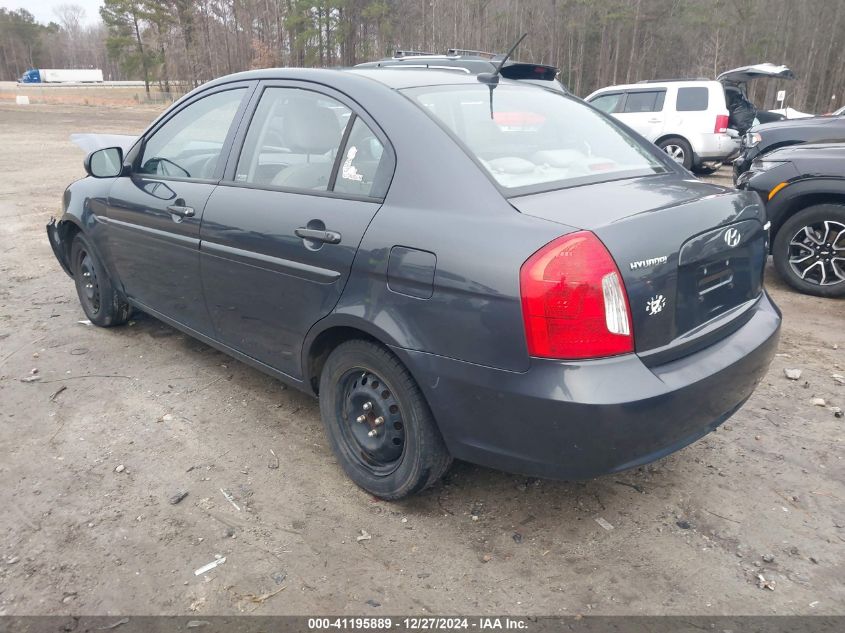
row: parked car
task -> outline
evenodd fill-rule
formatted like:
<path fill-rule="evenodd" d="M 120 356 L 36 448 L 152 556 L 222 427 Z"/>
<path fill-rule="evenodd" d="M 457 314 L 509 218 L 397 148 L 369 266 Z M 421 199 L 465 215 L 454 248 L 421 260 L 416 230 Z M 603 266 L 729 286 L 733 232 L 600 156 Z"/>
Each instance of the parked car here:
<path fill-rule="evenodd" d="M 67 187 L 62 218 L 47 225 L 49 241 L 63 269 L 74 279 L 82 308 L 93 324 L 106 327 L 125 323 L 133 309 L 141 310 L 307 393 L 317 395 L 330 447 L 351 480 L 374 495 L 393 500 L 419 491 L 441 478 L 453 457 L 514 472 L 543 477 L 584 478 L 635 467 L 679 449 L 712 430 L 740 408 L 765 373 L 776 348 L 781 317 L 762 286 L 767 243 L 764 210 L 757 194 L 700 183 L 662 152 L 579 99 L 496 77 L 402 69 L 266 69 L 222 77 L 191 92 L 162 114 L 125 155 L 119 147 L 96 150 L 84 162 L 88 176 Z"/>
<path fill-rule="evenodd" d="M 710 173 L 737 154 L 740 148 L 739 129 L 743 129 L 731 118 L 736 115 L 728 107 L 737 100 L 744 99 L 749 81 L 762 77 L 795 78 L 787 67 L 768 64 L 759 64 L 735 69 L 720 74 L 716 80 L 697 79 L 651 80 L 603 88 L 587 96 L 586 101 L 623 122 L 652 142 L 685 167 L 703 173 Z M 783 116 L 758 112 L 756 116 L 774 120 Z M 749 102 L 750 118 L 754 118 L 755 110 Z"/>
<path fill-rule="evenodd" d="M 733 163 L 734 182 L 738 182 L 739 176 L 748 170 L 755 159 L 777 148 L 804 143 L 833 142 L 845 142 L 845 117 L 814 117 L 764 124 L 755 126 L 742 138 L 740 153 Z"/>
<path fill-rule="evenodd" d="M 771 223 L 771 250 L 775 267 L 789 285 L 803 293 L 825 297 L 845 297 L 845 143 L 822 144 L 795 145 L 775 150 L 753 161 L 750 169 L 739 177 L 738 188 L 758 192 L 766 201 L 767 213 Z"/>
<path fill-rule="evenodd" d="M 392 68 L 429 69 L 460 72 L 468 74 L 490 73 L 496 70 L 500 62 L 505 61 L 500 72 L 501 76 L 507 79 L 523 81 L 568 94 L 570 93 L 557 78 L 558 68 L 549 65 L 505 60 L 505 55 L 473 50 L 451 48 L 444 54 L 407 50 L 397 50 L 392 57 L 358 64 L 357 68 Z"/>

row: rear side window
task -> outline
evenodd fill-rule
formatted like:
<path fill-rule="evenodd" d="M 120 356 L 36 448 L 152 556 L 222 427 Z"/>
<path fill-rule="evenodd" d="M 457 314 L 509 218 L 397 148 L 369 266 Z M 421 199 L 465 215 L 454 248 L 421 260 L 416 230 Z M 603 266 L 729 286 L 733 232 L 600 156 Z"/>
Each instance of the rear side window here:
<path fill-rule="evenodd" d="M 333 191 L 337 192 L 370 197 L 383 197 L 387 188 L 385 169 L 390 160 L 385 155 L 384 146 L 368 126 L 359 118 L 355 118 L 346 144 L 340 160 Z"/>
<path fill-rule="evenodd" d="M 622 93 L 613 93 L 609 94 L 605 94 L 597 96 L 590 101 L 590 104 L 602 111 L 609 114 L 617 112 L 622 98 Z"/>
<path fill-rule="evenodd" d="M 676 107 L 676 111 L 704 111 L 708 109 L 709 103 L 709 91 L 707 87 L 688 87 L 684 88 L 679 88 L 677 96 Z"/>
<path fill-rule="evenodd" d="M 662 111 L 665 97 L 665 90 L 659 91 L 646 91 L 628 92 L 624 108 L 624 113 L 655 112 Z"/>

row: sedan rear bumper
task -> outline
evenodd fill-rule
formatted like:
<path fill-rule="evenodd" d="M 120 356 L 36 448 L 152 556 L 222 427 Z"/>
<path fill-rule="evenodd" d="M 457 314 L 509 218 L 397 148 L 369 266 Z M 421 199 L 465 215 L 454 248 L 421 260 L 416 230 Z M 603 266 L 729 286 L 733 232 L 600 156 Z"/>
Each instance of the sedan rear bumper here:
<path fill-rule="evenodd" d="M 765 293 L 753 308 L 753 315 L 741 328 L 706 349 L 658 367 L 646 367 L 635 354 L 600 360 L 573 362 L 534 359 L 527 373 L 509 372 L 410 350 L 395 350 L 418 379 L 453 457 L 507 471 L 548 478 L 583 479 L 631 468 L 656 460 L 685 446 L 716 428 L 743 404 L 766 373 L 777 346 L 781 321 L 780 312 Z"/>

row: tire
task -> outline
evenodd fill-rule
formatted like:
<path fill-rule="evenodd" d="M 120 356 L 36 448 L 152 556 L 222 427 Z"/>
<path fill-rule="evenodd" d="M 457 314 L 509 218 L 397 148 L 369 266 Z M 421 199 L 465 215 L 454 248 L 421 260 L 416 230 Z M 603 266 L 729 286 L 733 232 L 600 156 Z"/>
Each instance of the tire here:
<path fill-rule="evenodd" d="M 684 139 L 679 137 L 669 137 L 659 142 L 658 147 L 665 152 L 672 158 L 686 169 L 691 169 L 693 162 L 693 154 L 692 149 L 688 142 Z"/>
<path fill-rule="evenodd" d="M 115 289 L 107 273 L 89 240 L 84 234 L 79 233 L 74 237 L 71 247 L 71 255 L 70 262 L 79 299 L 84 312 L 92 324 L 102 327 L 110 327 L 125 324 L 131 315 L 131 307 Z"/>
<path fill-rule="evenodd" d="M 831 203 L 810 206 L 792 215 L 779 229 L 773 242 L 773 257 L 775 268 L 787 284 L 800 292 L 821 297 L 840 298 L 845 296 L 845 205 Z"/>
<path fill-rule="evenodd" d="M 321 416 L 332 449 L 349 478 L 361 488 L 383 500 L 396 500 L 421 491 L 438 481 L 449 468 L 451 458 L 429 408 L 418 386 L 408 371 L 392 353 L 382 346 L 363 340 L 352 340 L 341 344 L 331 352 L 321 372 L 319 397 Z"/>

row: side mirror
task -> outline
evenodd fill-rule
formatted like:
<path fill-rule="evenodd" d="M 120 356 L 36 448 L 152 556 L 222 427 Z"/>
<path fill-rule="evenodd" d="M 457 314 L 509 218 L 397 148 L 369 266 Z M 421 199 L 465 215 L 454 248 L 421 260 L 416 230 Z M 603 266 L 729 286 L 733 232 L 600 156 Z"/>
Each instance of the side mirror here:
<path fill-rule="evenodd" d="M 123 168 L 123 152 L 121 148 L 117 147 L 110 147 L 97 150 L 89 154 L 84 161 L 84 167 L 86 172 L 91 176 L 97 178 L 112 178 L 121 175 Z"/>

